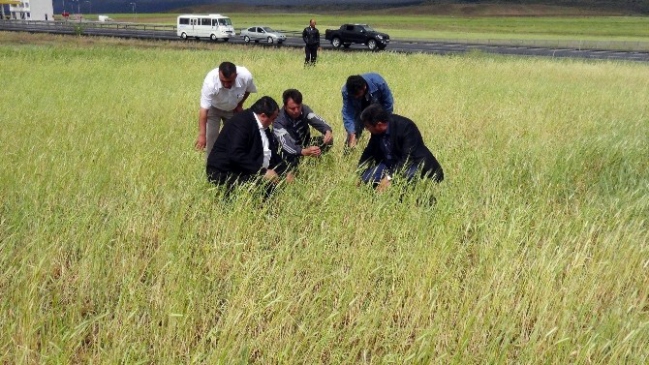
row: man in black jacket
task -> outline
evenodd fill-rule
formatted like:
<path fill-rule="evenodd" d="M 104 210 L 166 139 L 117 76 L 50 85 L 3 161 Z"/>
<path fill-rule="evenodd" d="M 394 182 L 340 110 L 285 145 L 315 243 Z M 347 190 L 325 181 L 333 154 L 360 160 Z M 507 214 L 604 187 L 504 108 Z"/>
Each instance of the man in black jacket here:
<path fill-rule="evenodd" d="M 279 146 L 271 132 L 268 128 L 278 115 L 279 107 L 275 100 L 268 96 L 264 96 L 252 105 L 249 109 L 234 115 L 224 126 L 215 143 L 207 160 L 206 170 L 208 180 L 216 185 L 227 185 L 230 189 L 240 183 L 249 182 L 261 179 L 271 182 L 271 186 L 278 182 L 285 168 L 282 160 L 278 153 Z M 286 176 L 287 180 L 291 180 L 292 176 Z"/>
<path fill-rule="evenodd" d="M 319 31 L 316 27 L 316 23 L 315 19 L 311 19 L 309 26 L 304 29 L 302 34 L 303 40 L 305 44 L 305 66 L 315 66 L 316 61 L 317 57 L 317 52 L 320 47 L 320 36 Z"/>
<path fill-rule="evenodd" d="M 425 146 L 420 132 L 414 122 L 407 118 L 386 112 L 380 105 L 374 104 L 365 109 L 361 115 L 365 128 L 371 133 L 371 138 L 360 159 L 359 166 L 364 169 L 361 178 L 364 183 L 371 183 L 380 192 L 391 185 L 391 180 L 395 174 L 399 174 L 411 181 L 416 178 L 429 178 L 436 182 L 441 182 L 444 178 L 443 169 L 431 151 Z"/>

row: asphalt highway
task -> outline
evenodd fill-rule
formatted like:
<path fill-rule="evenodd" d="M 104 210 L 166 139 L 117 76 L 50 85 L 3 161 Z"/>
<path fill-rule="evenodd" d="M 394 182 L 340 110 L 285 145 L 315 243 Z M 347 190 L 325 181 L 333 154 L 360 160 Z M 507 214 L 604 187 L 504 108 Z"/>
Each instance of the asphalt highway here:
<path fill-rule="evenodd" d="M 417 53 L 445 55 L 454 55 L 477 51 L 490 54 L 558 58 L 568 58 L 602 60 L 611 60 L 649 62 L 649 52 L 600 50 L 519 46 L 489 45 L 425 41 L 419 40 L 415 41 L 396 39 L 392 39 L 384 52 Z M 124 23 L 72 22 L 14 21 L 0 20 L 0 31 L 39 32 L 45 33 L 130 38 L 191 42 L 197 40 L 181 40 L 176 34 L 172 26 L 159 26 L 147 24 Z M 278 47 L 303 47 L 302 39 L 295 34 L 287 33 L 287 40 L 282 45 L 261 43 L 257 44 L 251 43 L 250 46 Z M 361 51 L 370 52 L 364 45 L 353 45 L 348 49 L 340 49 L 341 52 L 356 52 Z M 240 37 L 231 38 L 228 43 L 239 44 L 245 44 Z M 328 42 L 322 42 L 322 49 L 334 49 Z M 211 42 L 208 40 L 200 40 L 200 42 Z"/>

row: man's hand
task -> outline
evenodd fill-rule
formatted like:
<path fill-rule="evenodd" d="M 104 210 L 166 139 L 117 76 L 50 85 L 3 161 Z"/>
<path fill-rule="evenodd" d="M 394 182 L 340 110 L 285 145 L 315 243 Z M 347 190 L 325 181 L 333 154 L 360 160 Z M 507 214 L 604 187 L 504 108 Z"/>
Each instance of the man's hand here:
<path fill-rule="evenodd" d="M 295 175 L 291 172 L 287 173 L 287 174 L 285 179 L 287 183 L 293 183 L 295 180 Z"/>
<path fill-rule="evenodd" d="M 326 144 L 331 144 L 333 141 L 333 136 L 331 131 L 329 129 L 325 134 L 323 138 L 323 143 Z"/>
<path fill-rule="evenodd" d="M 348 137 L 347 144 L 348 147 L 353 148 L 355 147 L 357 143 L 356 134 L 354 133 L 348 133 Z"/>
<path fill-rule="evenodd" d="M 274 182 L 278 180 L 279 179 L 279 175 L 272 169 L 267 169 L 265 174 L 263 176 L 264 179 L 269 181 Z"/>
<path fill-rule="evenodd" d="M 380 182 L 378 186 L 376 187 L 376 191 L 379 193 L 383 192 L 389 188 L 391 184 L 391 180 L 386 177 L 384 177 Z"/>
<path fill-rule="evenodd" d="M 195 144 L 195 148 L 200 151 L 204 151 L 206 146 L 206 136 L 203 134 L 199 134 L 199 135 L 196 140 Z"/>
<path fill-rule="evenodd" d="M 313 156 L 315 157 L 320 155 L 321 153 L 321 151 L 319 147 L 317 146 L 311 146 L 309 147 L 303 148 L 301 154 L 304 156 Z"/>
<path fill-rule="evenodd" d="M 242 111 L 244 110 L 242 104 L 237 104 L 237 106 L 233 109 L 233 113 L 237 113 Z"/>

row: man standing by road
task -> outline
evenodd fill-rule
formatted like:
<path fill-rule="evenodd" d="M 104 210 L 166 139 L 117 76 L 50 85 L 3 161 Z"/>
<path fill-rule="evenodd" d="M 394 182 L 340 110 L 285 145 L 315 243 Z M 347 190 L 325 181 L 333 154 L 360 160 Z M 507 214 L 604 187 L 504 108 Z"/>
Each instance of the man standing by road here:
<path fill-rule="evenodd" d="M 302 34 L 303 40 L 305 44 L 305 66 L 315 66 L 317 58 L 317 53 L 320 46 L 320 35 L 319 31 L 316 27 L 316 23 L 315 19 L 311 19 L 309 26 L 304 29 Z"/>
<path fill-rule="evenodd" d="M 273 131 L 282 148 L 281 153 L 283 158 L 291 169 L 296 168 L 302 156 L 318 157 L 324 152 L 330 148 L 333 142 L 332 128 L 307 105 L 302 103 L 302 95 L 300 91 L 295 89 L 286 89 L 283 94 L 283 107 L 278 116 L 273 123 Z M 323 135 L 311 139 L 310 129 L 311 126 Z"/>
<path fill-rule="evenodd" d="M 235 65 L 230 62 L 222 62 L 218 68 L 209 72 L 204 81 L 201 92 L 199 116 L 199 133 L 195 145 L 197 149 L 201 150 L 205 149 L 207 158 L 218 136 L 221 122 L 227 122 L 234 114 L 243 110 L 243 105 L 249 94 L 257 92 L 251 73 L 244 67 Z"/>
<path fill-rule="evenodd" d="M 349 76 L 346 83 L 342 88 L 342 115 L 344 126 L 347 132 L 346 146 L 351 148 L 356 146 L 357 142 L 361 135 L 363 130 L 363 124 L 360 118 L 361 112 L 370 105 L 377 104 L 381 105 L 386 112 L 392 113 L 393 109 L 393 97 L 390 89 L 387 83 L 379 73 L 366 73 L 361 75 L 355 75 Z"/>

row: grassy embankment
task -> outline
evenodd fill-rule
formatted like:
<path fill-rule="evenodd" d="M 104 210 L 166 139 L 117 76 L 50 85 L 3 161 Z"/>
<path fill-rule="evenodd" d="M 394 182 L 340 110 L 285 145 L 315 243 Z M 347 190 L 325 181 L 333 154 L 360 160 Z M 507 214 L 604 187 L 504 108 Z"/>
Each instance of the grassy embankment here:
<path fill-rule="evenodd" d="M 240 29 L 247 26 L 261 24 L 288 31 L 301 31 L 312 17 L 317 18 L 319 29 L 338 28 L 342 23 L 349 22 L 368 23 L 376 29 L 390 34 L 392 38 L 514 45 L 526 45 L 596 49 L 619 49 L 645 51 L 649 50 L 649 17 L 597 16 L 532 17 L 496 16 L 483 17 L 441 16 L 424 13 L 417 15 L 406 12 L 387 15 L 379 13 L 323 14 L 268 12 L 227 12 L 236 28 Z M 175 24 L 177 14 L 113 14 L 116 20 Z"/>
<path fill-rule="evenodd" d="M 0 362 L 15 364 L 48 363 L 472 363 L 646 363 L 649 358 L 649 144 L 649 70 L 645 64 L 472 56 L 466 57 L 324 52 L 316 69 L 302 69 L 302 51 L 212 44 L 206 49 L 179 49 L 178 43 L 157 43 L 151 48 L 140 48 L 143 42 L 48 36 L 0 34 L 0 64 L 3 86 L 0 90 L 0 156 Z M 251 69 L 261 94 L 278 98 L 287 86 L 303 90 L 307 102 L 334 126 L 337 146 L 322 162 L 306 164 L 298 183 L 286 187 L 265 209 L 245 194 L 226 204 L 204 180 L 203 156 L 193 150 L 200 85 L 206 72 L 226 58 Z M 357 186 L 354 170 L 359 151 L 343 157 L 339 90 L 348 74 L 375 70 L 387 77 L 396 98 L 396 111 L 417 121 L 427 144 L 443 163 L 448 179 L 439 186 L 420 186 L 414 194 L 434 194 L 436 207 L 415 206 L 409 198 L 401 204 L 394 192 L 379 196 Z"/>

